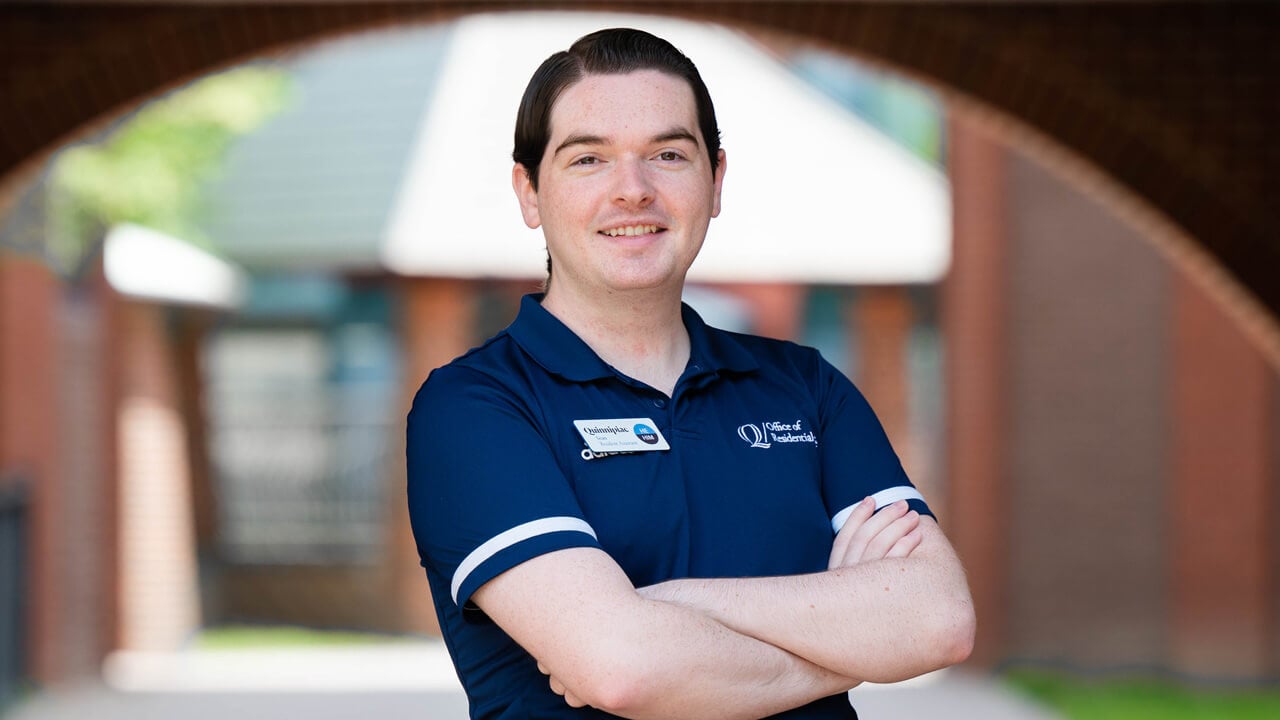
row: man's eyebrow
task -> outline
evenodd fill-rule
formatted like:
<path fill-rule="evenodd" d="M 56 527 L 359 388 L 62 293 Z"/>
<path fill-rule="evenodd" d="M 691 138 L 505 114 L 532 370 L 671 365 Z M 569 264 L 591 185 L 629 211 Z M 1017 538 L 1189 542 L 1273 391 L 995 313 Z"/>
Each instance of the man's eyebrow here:
<path fill-rule="evenodd" d="M 554 149 L 553 156 L 557 155 L 566 148 L 578 145 L 608 145 L 609 139 L 603 136 L 587 134 L 576 134 L 568 137 Z M 687 129 L 675 127 L 653 137 L 651 143 L 662 143 L 674 141 L 686 141 L 697 145 L 697 138 Z"/>
<path fill-rule="evenodd" d="M 558 155 L 562 150 L 575 145 L 597 145 L 606 144 L 606 138 L 601 136 L 584 134 L 576 134 L 568 137 L 556 147 L 553 156 Z"/>
<path fill-rule="evenodd" d="M 685 129 L 677 127 L 669 130 L 659 135 L 654 137 L 653 141 L 659 143 L 681 140 L 690 142 L 697 145 L 697 139 L 692 133 Z"/>

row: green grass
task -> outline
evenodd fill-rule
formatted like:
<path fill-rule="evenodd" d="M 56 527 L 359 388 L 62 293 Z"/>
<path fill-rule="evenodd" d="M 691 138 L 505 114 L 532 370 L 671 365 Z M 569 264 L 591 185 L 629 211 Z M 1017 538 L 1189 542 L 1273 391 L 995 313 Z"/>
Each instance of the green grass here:
<path fill-rule="evenodd" d="M 399 636 L 349 631 L 324 630 L 293 626 L 229 625 L 202 629 L 193 644 L 196 649 L 240 649 L 286 647 L 310 647 L 368 645 L 402 642 L 407 639 Z"/>
<path fill-rule="evenodd" d="M 1037 670 L 1016 670 L 1005 674 L 1008 681 L 1016 688 L 1070 720 L 1280 720 L 1280 688 L 1257 689 L 1193 688 L 1165 680 L 1149 679 L 1083 679 L 1064 674 Z"/>

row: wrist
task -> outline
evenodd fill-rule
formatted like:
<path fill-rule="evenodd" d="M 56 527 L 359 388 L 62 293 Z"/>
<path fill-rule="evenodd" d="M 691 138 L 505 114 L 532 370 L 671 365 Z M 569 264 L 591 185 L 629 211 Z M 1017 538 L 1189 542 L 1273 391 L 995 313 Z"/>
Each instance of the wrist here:
<path fill-rule="evenodd" d="M 666 603 L 693 610 L 722 624 L 728 625 L 722 584 L 726 582 L 724 579 L 712 580 L 693 578 L 671 580 L 637 589 L 638 594 L 644 599 Z"/>

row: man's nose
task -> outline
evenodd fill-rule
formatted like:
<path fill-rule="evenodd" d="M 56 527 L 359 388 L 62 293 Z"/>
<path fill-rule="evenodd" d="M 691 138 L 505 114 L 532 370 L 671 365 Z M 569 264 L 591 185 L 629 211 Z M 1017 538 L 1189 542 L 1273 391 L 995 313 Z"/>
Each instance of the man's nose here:
<path fill-rule="evenodd" d="M 643 158 L 625 158 L 618 161 L 615 172 L 615 202 L 642 207 L 652 202 L 654 195 L 654 188 L 650 174 L 651 170 Z"/>

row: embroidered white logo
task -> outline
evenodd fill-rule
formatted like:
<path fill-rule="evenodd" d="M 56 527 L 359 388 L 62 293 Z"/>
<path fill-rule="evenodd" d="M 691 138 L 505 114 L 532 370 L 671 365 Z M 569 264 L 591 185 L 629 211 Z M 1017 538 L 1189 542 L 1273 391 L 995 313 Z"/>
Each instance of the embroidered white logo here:
<path fill-rule="evenodd" d="M 738 428 L 738 435 L 753 448 L 769 448 L 772 443 L 764 442 L 765 434 L 761 427 L 754 424 L 744 424 Z"/>
<path fill-rule="evenodd" d="M 803 420 L 797 419 L 793 422 L 769 421 L 756 424 L 749 423 L 740 425 L 737 432 L 740 438 L 752 448 L 759 448 L 766 449 L 771 447 L 773 443 L 807 443 L 818 444 L 814 432 L 803 430 Z"/>

